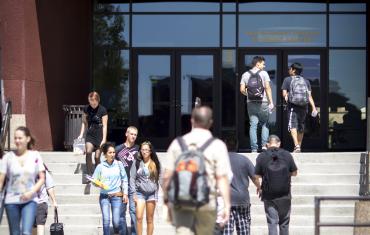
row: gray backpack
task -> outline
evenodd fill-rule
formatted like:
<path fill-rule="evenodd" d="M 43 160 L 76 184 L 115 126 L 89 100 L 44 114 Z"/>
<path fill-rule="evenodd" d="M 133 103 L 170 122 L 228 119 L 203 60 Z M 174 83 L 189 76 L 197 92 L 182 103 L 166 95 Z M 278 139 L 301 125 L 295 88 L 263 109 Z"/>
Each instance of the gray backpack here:
<path fill-rule="evenodd" d="M 209 197 L 210 189 L 208 185 L 208 179 L 205 164 L 206 160 L 203 153 L 206 148 L 214 141 L 213 137 L 208 140 L 200 147 L 193 149 L 189 149 L 182 137 L 176 138 L 181 147 L 182 153 L 178 157 L 175 163 L 175 169 L 169 185 L 168 194 L 168 200 L 176 206 L 196 209 L 208 203 L 209 201 Z"/>
<path fill-rule="evenodd" d="M 290 103 L 300 106 L 304 106 L 308 104 L 309 102 L 309 94 L 308 87 L 306 83 L 304 78 L 301 76 L 293 76 L 290 85 L 289 96 L 288 98 Z"/>

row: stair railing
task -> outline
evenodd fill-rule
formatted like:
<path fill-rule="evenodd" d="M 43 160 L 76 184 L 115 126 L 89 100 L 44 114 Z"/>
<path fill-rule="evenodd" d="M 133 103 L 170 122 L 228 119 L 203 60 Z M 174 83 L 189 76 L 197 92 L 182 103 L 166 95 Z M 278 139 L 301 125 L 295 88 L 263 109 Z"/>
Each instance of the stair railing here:
<path fill-rule="evenodd" d="M 0 139 L 0 157 L 1 159 L 5 150 L 5 144 L 7 138 L 8 140 L 7 145 L 7 149 L 9 152 L 10 148 L 10 121 L 12 114 L 12 105 L 11 101 L 7 101 L 5 105 L 5 109 L 4 114 L 2 118 L 1 128 Z"/>

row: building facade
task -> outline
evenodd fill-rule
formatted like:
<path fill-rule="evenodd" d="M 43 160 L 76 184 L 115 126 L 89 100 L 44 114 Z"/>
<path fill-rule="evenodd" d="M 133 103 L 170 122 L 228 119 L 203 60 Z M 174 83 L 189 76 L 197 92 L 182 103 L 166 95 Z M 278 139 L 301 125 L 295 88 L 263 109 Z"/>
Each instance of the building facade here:
<path fill-rule="evenodd" d="M 319 120 L 308 118 L 303 147 L 305 151 L 342 151 L 365 150 L 366 144 L 368 82 L 367 61 L 367 2 L 336 3 L 331 1 L 315 2 L 186 1 L 74 1 L 71 5 L 59 0 L 53 4 L 41 0 L 26 4 L 34 6 L 34 14 L 24 15 L 35 20 L 34 31 L 28 29 L 18 37 L 33 37 L 40 42 L 41 48 L 35 49 L 39 62 L 30 56 L 30 63 L 36 63 L 41 72 L 35 76 L 42 78 L 40 84 L 45 84 L 44 90 L 37 94 L 45 94 L 46 107 L 42 102 L 27 105 L 32 92 L 16 94 L 9 80 L 7 64 L 13 62 L 7 57 L 2 56 L 2 78 L 4 82 L 5 96 L 14 98 L 18 95 L 25 94 L 25 101 L 17 111 L 26 115 L 26 122 L 40 112 L 34 108 L 36 104 L 48 119 L 42 122 L 48 130 L 51 142 L 46 148 L 60 148 L 63 137 L 63 119 L 62 104 L 83 104 L 87 102 L 86 96 L 89 90 L 97 90 L 109 112 L 109 139 L 116 142 L 122 141 L 125 127 L 135 124 L 139 129 L 140 140 L 149 140 L 159 149 L 166 149 L 172 139 L 190 130 L 190 114 L 196 97 L 201 97 L 202 103 L 212 107 L 214 111 L 214 125 L 212 131 L 217 137 L 232 139 L 238 143 L 238 151 L 249 150 L 249 124 L 245 99 L 239 92 L 240 76 L 250 68 L 251 59 L 257 54 L 266 58 L 266 69 L 271 79 L 273 98 L 277 108 L 271 115 L 270 132 L 281 136 L 285 147 L 290 147 L 291 139 L 287 129 L 286 109 L 281 96 L 281 85 L 291 63 L 300 62 L 304 67 L 303 76 L 310 80 L 314 99 L 320 113 Z M 3 54 L 12 53 L 1 40 L 2 33 L 8 43 L 12 43 L 8 35 L 17 33 L 5 31 L 12 16 L 0 9 L 0 47 Z M 13 1 L 5 1 L 4 6 L 10 7 Z M 26 63 L 26 71 L 35 70 Z M 26 73 L 24 81 L 33 80 Z M 20 55 L 29 48 L 20 49 Z M 30 106 L 31 111 L 21 109 Z M 32 9 L 25 7 L 23 12 Z"/>

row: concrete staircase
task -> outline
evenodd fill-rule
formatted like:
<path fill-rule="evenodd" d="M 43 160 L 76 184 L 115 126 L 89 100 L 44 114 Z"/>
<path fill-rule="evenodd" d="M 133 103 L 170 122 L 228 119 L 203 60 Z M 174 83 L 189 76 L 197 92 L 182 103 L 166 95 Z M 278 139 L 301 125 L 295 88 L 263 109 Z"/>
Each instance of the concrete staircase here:
<path fill-rule="evenodd" d="M 307 235 L 314 233 L 314 196 L 323 195 L 357 196 L 359 191 L 360 153 L 301 153 L 293 156 L 299 169 L 298 176 L 293 178 L 292 188 L 293 198 L 290 230 L 291 234 L 298 235 L 302 234 Z M 56 187 L 56 195 L 59 206 L 60 221 L 65 224 L 65 234 L 92 235 L 102 234 L 102 220 L 98 200 L 99 189 L 91 187 L 90 195 L 84 195 L 85 185 L 82 184 L 82 172 L 85 168 L 84 161 L 84 156 L 66 152 L 43 152 L 42 155 L 45 162 L 52 172 Z M 354 222 L 354 202 L 323 202 L 321 210 L 321 222 Z M 252 223 L 252 229 L 251 234 L 268 234 L 263 206 L 256 195 L 255 188 L 252 184 L 250 190 L 252 207 L 251 211 Z M 162 202 L 158 202 L 155 217 L 155 234 L 174 234 L 174 228 L 163 220 Z M 339 235 L 353 234 L 353 228 L 321 228 L 321 234 Z M 4 235 L 9 234 L 6 217 L 0 227 L 0 234 Z M 53 211 L 50 207 L 47 223 L 47 230 L 53 219 Z M 258 154 L 244 154 L 254 162 Z M 165 162 L 165 153 L 159 153 L 160 160 Z M 129 226 L 129 216 L 127 212 L 127 221 Z"/>

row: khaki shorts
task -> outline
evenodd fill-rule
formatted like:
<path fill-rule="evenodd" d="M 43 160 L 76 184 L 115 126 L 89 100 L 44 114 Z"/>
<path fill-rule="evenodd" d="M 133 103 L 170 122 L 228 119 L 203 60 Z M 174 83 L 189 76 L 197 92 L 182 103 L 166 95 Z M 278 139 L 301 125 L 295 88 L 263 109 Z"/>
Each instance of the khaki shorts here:
<path fill-rule="evenodd" d="M 216 210 L 199 210 L 195 211 L 176 209 L 178 208 L 173 208 L 173 213 L 174 224 L 176 228 L 176 235 L 213 235 L 214 231 L 215 224 L 216 218 Z"/>

